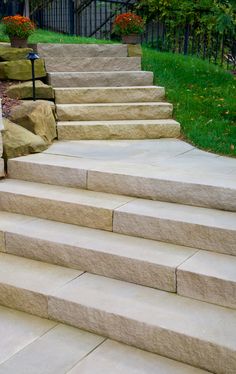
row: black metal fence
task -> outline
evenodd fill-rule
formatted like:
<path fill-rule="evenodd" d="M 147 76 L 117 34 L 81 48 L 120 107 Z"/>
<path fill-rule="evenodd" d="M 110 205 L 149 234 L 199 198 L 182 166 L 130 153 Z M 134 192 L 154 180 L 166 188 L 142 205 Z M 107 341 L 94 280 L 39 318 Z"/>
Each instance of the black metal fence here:
<path fill-rule="evenodd" d="M 68 34 L 105 39 L 110 39 L 115 37 L 112 33 L 112 25 L 116 15 L 132 10 L 138 0 L 41 0 L 40 5 L 31 14 L 31 18 L 37 23 L 38 27 Z M 195 55 L 214 63 L 223 65 L 230 69 L 235 69 L 236 65 L 236 44 L 235 35 L 231 32 L 220 33 L 214 32 L 208 32 L 204 27 L 200 26 L 196 15 L 196 21 L 192 21 L 191 24 L 186 20 L 181 20 L 181 25 L 177 26 L 173 20 L 176 12 L 173 10 L 171 19 L 151 21 L 146 25 L 146 29 L 141 42 L 160 51 L 166 51 L 188 55 Z M 11 9 L 5 9 L 5 13 L 13 12 L 19 1 L 11 0 Z M 0 13 L 4 3 L 0 2 Z"/>
<path fill-rule="evenodd" d="M 153 48 L 155 48 L 160 51 L 165 51 L 187 55 L 194 55 L 214 63 L 223 65 L 231 69 L 231 68 L 235 69 L 236 65 L 236 41 L 235 36 L 232 31 L 221 33 L 212 31 L 210 32 L 206 29 L 200 29 L 198 24 L 190 24 L 187 22 L 183 22 L 182 26 L 174 27 L 170 20 L 156 20 L 149 23 L 142 38 L 142 42 Z"/>
<path fill-rule="evenodd" d="M 4 17 L 5 16 L 19 14 L 17 13 L 21 14 L 23 11 L 23 7 L 24 7 L 23 3 L 22 3 L 17 0 L 13 0 L 9 2 L 5 2 L 2 0 L 0 0 L 0 18 Z"/>
<path fill-rule="evenodd" d="M 78 35 L 87 37 L 91 37 L 106 39 L 110 39 L 112 36 L 112 25 L 116 15 L 131 10 L 135 0 L 87 0 L 83 1 L 63 0 L 42 0 L 40 7 L 32 13 L 32 19 L 37 23 L 39 27 L 73 35 Z"/>

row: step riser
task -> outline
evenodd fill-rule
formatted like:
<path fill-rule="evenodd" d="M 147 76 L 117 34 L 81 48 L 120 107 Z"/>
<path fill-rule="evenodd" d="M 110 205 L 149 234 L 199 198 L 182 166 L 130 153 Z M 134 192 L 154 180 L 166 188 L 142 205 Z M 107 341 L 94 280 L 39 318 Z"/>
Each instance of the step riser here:
<path fill-rule="evenodd" d="M 226 307 L 236 309 L 236 283 L 230 280 L 218 279 L 212 276 L 204 276 L 188 271 L 184 271 L 180 269 L 177 271 L 178 287 L 178 294 L 187 297 Z"/>
<path fill-rule="evenodd" d="M 61 59 L 60 58 L 57 59 L 53 58 L 46 58 L 45 63 L 47 72 L 86 72 L 123 71 L 141 71 L 141 57 L 123 58 L 111 58 L 107 57 L 103 58 L 81 58 L 73 60 L 69 57 Z"/>
<path fill-rule="evenodd" d="M 0 283 L 0 305 L 2 305 L 14 309 L 22 311 L 44 318 L 48 318 L 48 299 L 47 295 L 42 294 L 23 289 L 6 284 Z"/>
<path fill-rule="evenodd" d="M 90 190 L 117 194 L 138 197 L 147 199 L 163 201 L 195 206 L 219 209 L 236 212 L 236 191 L 235 189 L 204 185 L 185 182 L 181 182 L 172 180 L 146 178 L 137 176 L 125 175 L 118 173 L 109 173 L 104 171 L 88 170 L 88 177 L 87 188 Z M 21 174 L 24 175 L 23 169 Z M 15 172 L 13 176 L 15 179 Z"/>
<path fill-rule="evenodd" d="M 17 162 L 17 159 L 13 160 L 13 159 L 8 161 L 8 177 L 14 179 L 18 179 L 22 180 L 55 185 L 61 186 L 78 188 L 85 189 L 87 188 L 87 171 L 84 169 L 77 169 L 71 168 L 64 166 L 58 166 L 41 164 L 23 163 Z"/>
<path fill-rule="evenodd" d="M 58 130 L 58 140 L 99 140 L 120 139 L 118 140 L 127 139 L 147 139 L 170 138 L 175 138 L 180 136 L 180 127 L 178 124 L 168 125 L 121 125 L 117 126 L 107 124 L 101 125 L 88 126 L 84 125 L 79 125 L 73 126 L 67 125 L 65 126 L 59 123 L 57 128 Z"/>
<path fill-rule="evenodd" d="M 40 44 L 40 42 L 37 46 L 37 50 L 41 57 L 44 58 L 50 57 L 55 59 L 58 55 L 59 58 L 65 57 L 67 59 L 68 55 L 72 58 L 79 58 L 84 57 L 82 58 L 97 57 L 127 57 L 128 52 L 127 51 L 127 45 L 122 45 L 116 44 L 118 45 L 92 44 L 52 44 L 46 43 Z"/>
<path fill-rule="evenodd" d="M 117 211 L 114 212 L 113 231 L 118 233 L 166 242 L 185 246 L 194 247 L 211 251 L 233 255 L 236 255 L 236 250 L 235 246 L 236 240 L 236 231 L 232 230 L 185 222 L 177 221 L 169 219 L 160 219 L 153 217 Z"/>
<path fill-rule="evenodd" d="M 110 87 L 143 86 L 148 86 L 153 84 L 153 73 L 147 72 L 126 72 L 128 73 L 110 72 L 105 73 L 97 72 L 92 73 L 48 73 L 48 79 L 50 84 L 54 87 Z"/>
<path fill-rule="evenodd" d="M 172 267 L 164 266 L 145 261 L 138 260 L 131 257 L 125 257 L 121 255 L 113 255 L 105 252 L 92 250 L 92 249 L 55 242 L 33 238 L 13 233 L 5 233 L 6 243 L 5 252 L 11 254 L 52 264 L 59 265 L 92 273 L 108 277 L 163 290 L 170 292 L 176 292 L 176 268 Z"/>
<path fill-rule="evenodd" d="M 171 104 L 162 104 L 150 105 L 146 104 L 140 105 L 125 105 L 119 106 L 118 104 L 115 106 L 92 106 L 62 105 L 57 105 L 57 116 L 60 121 L 91 121 L 114 120 L 123 120 L 156 119 L 166 119 L 171 117 L 173 108 Z"/>
<path fill-rule="evenodd" d="M 164 88 L 160 87 L 145 87 L 141 88 L 129 87 L 123 88 L 89 88 L 59 89 L 55 89 L 55 100 L 57 104 L 72 104 L 95 103 L 118 103 L 125 102 L 123 103 L 136 102 L 154 102 L 163 101 L 165 96 L 165 92 Z"/>
<path fill-rule="evenodd" d="M 96 228 L 108 231 L 112 231 L 112 223 L 113 211 L 112 209 L 100 208 L 93 206 L 85 205 L 77 203 L 72 203 L 59 201 L 36 197 L 6 193 L 0 192 L 0 209 L 4 211 L 22 214 L 42 218 L 53 220 L 60 222 L 68 223 L 92 228 Z"/>
<path fill-rule="evenodd" d="M 196 338 L 184 336 L 173 330 L 167 330 L 140 322 L 134 319 L 128 319 L 120 315 L 116 315 L 97 309 L 88 307 L 61 299 L 56 297 L 49 297 L 49 318 L 96 333 L 127 344 L 183 362 L 220 374 L 226 374 L 225 363 L 226 361 L 230 370 L 226 373 L 233 374 L 236 369 L 236 364 L 234 356 L 234 352 L 229 349 L 220 347 L 213 343 L 204 342 Z"/>

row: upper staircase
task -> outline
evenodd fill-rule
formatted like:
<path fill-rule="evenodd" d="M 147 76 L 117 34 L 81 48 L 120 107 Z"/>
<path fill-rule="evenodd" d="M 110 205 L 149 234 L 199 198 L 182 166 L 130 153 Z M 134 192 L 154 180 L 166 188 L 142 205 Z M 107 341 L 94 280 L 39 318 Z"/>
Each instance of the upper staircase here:
<path fill-rule="evenodd" d="M 51 72 L 48 77 L 55 86 L 59 140 L 44 153 L 8 160 L 8 178 L 0 182 L 0 250 L 0 304 L 55 321 L 65 323 L 174 360 L 168 366 L 167 362 L 139 372 L 171 374 L 181 373 L 202 374 L 208 372 L 219 374 L 236 374 L 236 165 L 234 160 L 200 151 L 179 140 L 154 138 L 179 136 L 179 125 L 171 118 L 172 106 L 164 101 L 164 88 L 147 85 L 120 85 L 119 74 L 125 84 L 125 77 L 142 80 L 151 74 L 143 72 L 104 72 L 107 59 L 99 53 L 116 54 L 119 63 L 119 55 L 127 52 L 127 46 L 82 46 L 86 52 L 99 54 L 100 72 Z M 38 51 L 51 60 L 49 45 Z M 62 46 L 53 49 L 54 56 L 64 53 Z M 90 82 L 90 86 L 83 86 L 82 74 Z M 84 62 L 81 55 L 77 65 L 83 68 Z M 92 82 L 95 76 L 99 77 L 101 83 Z M 78 366 L 72 373 L 83 373 Z M 108 372 L 121 373 L 110 367 Z M 69 85 L 74 78 L 75 88 Z M 62 65 L 61 59 L 57 65 L 59 70 Z M 122 370 L 128 372 L 129 365 Z"/>
<path fill-rule="evenodd" d="M 54 45 L 42 44 L 38 46 L 38 51 L 45 60 L 49 83 L 55 87 L 55 96 L 58 120 L 58 140 L 107 139 L 139 139 L 169 137 L 178 137 L 180 133 L 180 125 L 171 118 L 173 109 L 172 105 L 165 102 L 165 91 L 163 87 L 157 87 L 153 85 L 153 73 L 141 71 L 141 57 L 129 57 L 127 45 L 114 44 L 78 45 Z"/>

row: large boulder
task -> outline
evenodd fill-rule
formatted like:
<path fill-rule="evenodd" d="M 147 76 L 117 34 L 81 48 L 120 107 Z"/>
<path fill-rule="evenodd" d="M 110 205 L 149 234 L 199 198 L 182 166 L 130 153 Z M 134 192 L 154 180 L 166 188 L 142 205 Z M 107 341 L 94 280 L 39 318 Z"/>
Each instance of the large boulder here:
<path fill-rule="evenodd" d="M 7 89 L 6 93 L 8 97 L 15 99 L 27 99 L 32 98 L 32 83 L 31 81 L 27 81 L 22 83 L 12 85 Z M 38 80 L 35 81 L 36 93 L 36 98 L 45 99 L 53 99 L 54 97 L 54 91 L 52 87 L 43 83 L 42 81 Z"/>
<path fill-rule="evenodd" d="M 13 108 L 10 114 L 10 119 L 14 122 L 30 131 L 35 134 L 41 136 L 46 143 L 50 144 L 57 134 L 56 131 L 56 123 L 50 103 L 45 101 L 26 101 Z"/>
<path fill-rule="evenodd" d="M 4 166 L 4 162 L 2 157 L 3 149 L 2 137 L 3 123 L 2 114 L 1 97 L 0 99 L 0 177 L 6 176 L 5 175 Z"/>
<path fill-rule="evenodd" d="M 7 46 L 0 46 L 0 61 L 12 61 L 25 59 L 29 52 L 33 51 L 32 50 L 31 48 L 14 48 Z"/>
<path fill-rule="evenodd" d="M 15 61 L 12 61 L 0 62 L 0 79 L 5 79 L 26 81 L 32 79 L 32 73 L 31 62 L 28 60 L 19 60 Z M 35 78 L 39 78 L 44 77 L 46 76 L 46 72 L 44 64 L 44 61 L 41 59 L 39 59 L 35 61 Z"/>
<path fill-rule="evenodd" d="M 5 159 L 17 157 L 25 155 L 32 153 L 36 153 L 44 151 L 47 147 L 47 145 L 40 136 L 32 134 L 31 132 L 18 125 L 13 123 L 7 119 L 3 119 L 4 129 L 2 133 L 3 139 L 3 155 Z"/>

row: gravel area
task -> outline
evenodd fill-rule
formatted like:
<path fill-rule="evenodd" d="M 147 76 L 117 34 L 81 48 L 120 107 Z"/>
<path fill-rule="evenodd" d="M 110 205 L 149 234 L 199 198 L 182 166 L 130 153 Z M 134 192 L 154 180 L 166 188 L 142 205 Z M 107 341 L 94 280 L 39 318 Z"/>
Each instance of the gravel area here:
<path fill-rule="evenodd" d="M 8 117 L 11 110 L 13 106 L 19 105 L 20 101 L 21 100 L 16 99 L 12 99 L 10 98 L 6 95 L 6 91 L 9 86 L 13 84 L 16 84 L 16 82 L 6 81 L 0 81 L 0 97 L 2 100 L 2 113 L 4 117 Z"/>

